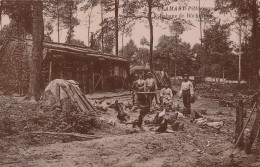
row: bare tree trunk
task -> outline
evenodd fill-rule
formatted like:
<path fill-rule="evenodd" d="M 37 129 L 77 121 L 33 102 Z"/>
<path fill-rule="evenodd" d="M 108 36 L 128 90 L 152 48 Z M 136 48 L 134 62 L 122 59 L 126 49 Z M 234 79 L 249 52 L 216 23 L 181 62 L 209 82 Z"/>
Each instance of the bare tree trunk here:
<path fill-rule="evenodd" d="M 177 78 L 177 58 L 175 61 L 175 81 Z"/>
<path fill-rule="evenodd" d="M 3 5 L 3 1 L 1 0 L 0 3 L 0 25 L 2 31 L 2 11 Z"/>
<path fill-rule="evenodd" d="M 122 32 L 122 57 L 124 57 L 124 29 Z"/>
<path fill-rule="evenodd" d="M 168 56 L 168 72 L 170 75 L 170 53 Z"/>
<path fill-rule="evenodd" d="M 241 82 L 241 65 L 242 51 L 242 25 L 240 24 L 242 24 L 240 20 L 239 25 L 240 23 L 239 28 L 239 68 L 238 81 L 239 85 Z"/>
<path fill-rule="evenodd" d="M 90 39 L 90 24 L 89 22 L 88 31 L 88 44 L 89 48 L 91 46 L 90 42 L 91 44 Z"/>
<path fill-rule="evenodd" d="M 256 88 L 257 86 L 257 76 L 258 71 L 257 62 L 259 59 L 259 54 L 258 56 L 259 50 L 259 43 L 257 42 L 258 38 L 258 19 L 257 21 L 258 17 L 257 0 L 253 0 L 252 9 L 252 18 L 253 22 L 252 29 L 252 35 L 253 43 L 252 41 L 253 49 L 253 54 L 251 56 L 251 80 L 252 86 Z"/>
<path fill-rule="evenodd" d="M 91 7 L 90 12 L 88 15 L 88 45 L 90 48 L 91 44 L 90 37 L 90 33 L 91 19 L 93 7 Z"/>
<path fill-rule="evenodd" d="M 203 46 L 202 37 L 203 39 L 202 30 L 202 23 L 201 8 L 201 4 L 200 0 L 199 1 L 199 15 L 200 29 L 200 36 L 201 40 L 200 38 L 201 45 L 201 49 L 202 59 L 202 75 L 203 81 L 205 78 L 205 62 L 204 53 Z"/>
<path fill-rule="evenodd" d="M 41 88 L 41 82 L 42 64 L 43 44 L 44 31 L 43 14 L 43 2 L 41 1 L 34 1 L 33 4 L 33 23 L 32 21 L 33 27 L 32 35 L 33 41 L 33 45 L 32 54 L 30 58 L 30 75 L 29 88 L 27 96 L 27 99 L 29 99 L 33 101 L 37 100 L 40 96 Z"/>
<path fill-rule="evenodd" d="M 225 84 L 225 68 L 223 66 L 223 69 L 222 74 L 223 72 L 222 76 L 223 80 L 223 84 Z"/>
<path fill-rule="evenodd" d="M 152 73 L 153 71 L 153 29 L 152 14 L 152 8 L 153 0 L 146 0 L 148 4 L 148 18 L 150 30 L 150 69 Z"/>
<path fill-rule="evenodd" d="M 59 4 L 58 2 L 57 9 L 57 20 L 58 18 L 57 23 L 58 21 L 57 25 L 58 37 L 58 43 L 60 43 L 60 21 L 59 8 Z"/>
<path fill-rule="evenodd" d="M 116 46 L 115 53 L 117 57 L 118 55 L 118 43 L 119 45 L 118 34 L 119 30 L 118 23 L 118 12 L 119 4 L 119 0 L 115 0 L 115 34 L 116 42 Z"/>
<path fill-rule="evenodd" d="M 175 42 L 176 48 L 175 55 L 176 53 L 175 58 L 176 56 L 175 63 L 175 79 L 177 79 L 177 63 L 178 49 L 178 36 L 176 36 L 176 41 Z"/>
<path fill-rule="evenodd" d="M 103 25 L 103 20 L 104 22 L 103 17 L 103 7 L 102 0 L 101 1 L 100 3 L 101 7 L 101 51 L 104 52 L 104 38 Z"/>

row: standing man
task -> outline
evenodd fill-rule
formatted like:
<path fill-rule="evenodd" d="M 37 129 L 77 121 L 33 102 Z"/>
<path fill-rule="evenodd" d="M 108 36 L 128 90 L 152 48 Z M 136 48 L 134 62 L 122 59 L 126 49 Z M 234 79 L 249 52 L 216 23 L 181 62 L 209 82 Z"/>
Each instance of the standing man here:
<path fill-rule="evenodd" d="M 135 82 L 134 82 L 136 90 L 136 91 L 143 92 L 144 90 L 144 80 L 142 75 L 139 75 L 138 81 L 137 79 Z"/>
<path fill-rule="evenodd" d="M 156 81 L 153 77 L 152 73 L 150 72 L 148 72 L 147 75 L 148 78 L 146 79 L 144 83 L 144 87 L 145 91 L 150 92 L 156 91 L 157 90 L 157 86 Z"/>
<path fill-rule="evenodd" d="M 146 101 L 145 98 L 146 97 L 142 94 L 140 94 L 136 95 L 136 92 L 143 92 L 144 90 L 144 80 L 142 75 L 139 75 L 139 76 L 138 80 L 134 81 L 133 84 L 132 88 L 133 92 L 133 105 L 134 105 L 131 110 L 132 111 L 134 111 L 138 109 L 140 104 L 141 104 L 142 101 Z"/>
<path fill-rule="evenodd" d="M 150 72 L 146 75 L 148 75 L 148 78 L 145 80 L 144 85 L 144 91 L 147 92 L 156 92 L 157 90 L 157 86 L 156 81 L 153 77 L 152 73 Z M 149 102 L 148 103 L 151 107 L 153 99 L 155 95 L 153 94 L 149 94 L 148 93 L 147 98 Z"/>
<path fill-rule="evenodd" d="M 189 81 L 189 77 L 188 74 L 185 73 L 183 76 L 183 80 L 184 80 L 181 85 L 181 88 L 179 93 L 179 97 L 183 96 L 183 102 L 185 109 L 186 107 L 187 113 L 187 114 L 191 114 L 191 107 L 190 100 L 192 96 L 193 98 L 194 94 L 194 90 L 193 85 L 191 81 Z"/>

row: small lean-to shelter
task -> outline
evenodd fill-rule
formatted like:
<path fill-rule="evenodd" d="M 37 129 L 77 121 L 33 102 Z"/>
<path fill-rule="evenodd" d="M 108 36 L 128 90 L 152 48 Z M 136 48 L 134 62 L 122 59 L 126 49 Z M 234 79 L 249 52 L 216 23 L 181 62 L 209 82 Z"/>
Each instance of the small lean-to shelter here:
<path fill-rule="evenodd" d="M 78 86 L 78 84 L 76 81 L 70 80 L 58 79 L 54 79 L 56 80 L 51 81 L 45 88 L 44 92 L 41 98 L 42 102 L 45 106 L 48 106 L 53 108 L 58 107 L 62 110 L 64 106 L 62 105 L 65 99 L 68 99 L 79 111 L 86 112 L 92 112 L 96 111 L 92 104 L 91 103 L 85 96 Z M 55 107 L 53 106 L 56 105 Z"/>
<path fill-rule="evenodd" d="M 103 53 L 99 51 L 92 49 L 88 47 L 81 47 L 67 44 L 50 42 L 44 42 L 43 63 L 43 88 L 54 79 L 74 80 L 78 82 L 81 89 L 86 93 L 91 93 L 95 91 L 108 91 L 116 89 L 121 89 L 126 87 L 127 79 L 129 75 L 129 62 L 124 58 L 110 54 Z M 1 47 L 1 57 L 9 57 L 13 54 L 19 52 L 19 56 L 23 55 L 28 58 L 31 54 L 32 48 L 32 39 L 22 39 L 12 38 L 5 41 L 7 42 Z M 15 50 L 19 49 L 19 51 Z"/>

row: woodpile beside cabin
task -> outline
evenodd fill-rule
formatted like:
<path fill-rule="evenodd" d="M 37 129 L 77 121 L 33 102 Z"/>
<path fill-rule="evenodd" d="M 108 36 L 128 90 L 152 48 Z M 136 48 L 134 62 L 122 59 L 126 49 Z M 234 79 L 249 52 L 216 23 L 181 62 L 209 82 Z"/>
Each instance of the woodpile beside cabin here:
<path fill-rule="evenodd" d="M 129 75 L 129 62 L 124 58 L 109 54 L 102 53 L 99 51 L 94 50 L 88 47 L 80 47 L 67 44 L 47 42 L 44 42 L 43 65 L 43 89 L 51 80 L 58 79 L 74 80 L 79 83 L 82 90 L 86 93 L 90 93 L 96 91 L 107 91 L 125 88 L 127 85 L 127 79 Z M 2 45 L 0 49 L 0 75 L 0 81 L 2 86 L 18 93 L 23 94 L 23 91 L 27 89 L 29 81 L 29 66 L 28 64 L 32 49 L 32 40 L 11 38 Z"/>

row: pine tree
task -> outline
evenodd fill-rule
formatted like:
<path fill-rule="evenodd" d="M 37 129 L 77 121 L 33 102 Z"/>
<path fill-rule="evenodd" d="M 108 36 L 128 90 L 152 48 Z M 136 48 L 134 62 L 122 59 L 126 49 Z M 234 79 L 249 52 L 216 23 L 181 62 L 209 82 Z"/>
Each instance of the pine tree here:
<path fill-rule="evenodd" d="M 32 56 L 30 58 L 30 77 L 29 88 L 27 98 L 33 101 L 37 100 L 40 96 L 41 92 L 41 87 L 42 87 L 41 83 L 42 63 L 43 45 L 44 31 L 43 12 L 43 2 L 41 1 L 33 1 L 32 5 L 33 9 L 33 20 L 32 24 L 33 28 L 32 32 L 33 44 Z"/>

